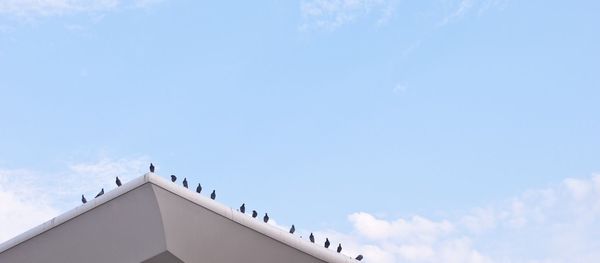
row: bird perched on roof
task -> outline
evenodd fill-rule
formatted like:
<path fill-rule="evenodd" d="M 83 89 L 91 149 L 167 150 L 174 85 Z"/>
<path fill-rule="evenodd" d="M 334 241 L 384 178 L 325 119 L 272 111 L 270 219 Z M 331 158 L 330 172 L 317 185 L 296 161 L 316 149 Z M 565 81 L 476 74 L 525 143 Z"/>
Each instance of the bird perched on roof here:
<path fill-rule="evenodd" d="M 104 189 L 102 188 L 100 192 L 94 197 L 97 198 L 103 195 L 104 193 Z"/>
<path fill-rule="evenodd" d="M 213 190 L 210 197 L 213 201 L 214 200 L 216 199 L 216 190 Z"/>
<path fill-rule="evenodd" d="M 87 199 L 83 196 L 85 195 L 82 195 L 81 200 L 81 201 L 83 204 L 87 203 Z"/>
<path fill-rule="evenodd" d="M 240 211 L 241 213 L 245 213 L 245 203 L 243 203 L 240 207 Z"/>
<path fill-rule="evenodd" d="M 201 193 L 202 189 L 202 187 L 200 183 L 199 183 L 196 189 L 197 194 L 198 193 Z"/>
<path fill-rule="evenodd" d="M 355 259 L 359 261 L 361 261 L 363 259 L 363 255 L 358 255 Z"/>
<path fill-rule="evenodd" d="M 263 220 L 266 224 L 269 220 L 269 218 L 268 213 L 265 213 L 265 217 L 264 215 Z"/>
<path fill-rule="evenodd" d="M 177 177 L 174 175 L 169 176 L 171 177 L 171 181 L 174 182 L 177 180 Z"/>
<path fill-rule="evenodd" d="M 330 246 L 330 242 L 327 237 L 326 240 L 324 244 L 324 247 L 327 248 Z"/>
<path fill-rule="evenodd" d="M 188 185 L 187 178 L 184 177 L 183 184 L 184 187 L 187 188 L 188 188 Z"/>
<path fill-rule="evenodd" d="M 118 187 L 120 187 L 122 184 L 119 178 L 118 177 L 117 175 L 115 182 Z"/>
<path fill-rule="evenodd" d="M 342 249 L 341 243 L 340 243 L 337 248 L 337 253 L 341 253 Z"/>
<path fill-rule="evenodd" d="M 254 218 L 258 217 L 256 216 L 258 215 L 256 210 L 253 210 L 252 213 L 252 217 Z"/>
<path fill-rule="evenodd" d="M 290 234 L 293 234 L 295 231 L 295 227 L 296 226 L 292 225 L 289 231 Z"/>
<path fill-rule="evenodd" d="M 313 234 L 312 231 L 309 237 L 309 239 L 313 244 L 315 241 L 315 239 Z"/>
<path fill-rule="evenodd" d="M 150 172 L 153 173 L 154 173 L 155 169 L 154 165 L 151 163 L 149 167 Z"/>

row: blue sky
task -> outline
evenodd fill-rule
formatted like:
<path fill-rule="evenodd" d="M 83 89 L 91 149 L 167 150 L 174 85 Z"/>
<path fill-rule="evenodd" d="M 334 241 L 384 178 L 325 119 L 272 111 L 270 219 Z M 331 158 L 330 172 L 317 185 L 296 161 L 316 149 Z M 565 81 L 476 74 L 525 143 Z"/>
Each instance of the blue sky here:
<path fill-rule="evenodd" d="M 366 251 L 366 262 L 562 262 L 578 254 L 577 262 L 599 262 L 600 239 L 588 235 L 600 225 L 600 155 L 600 108 L 600 35 L 598 31 L 600 3 L 593 1 L 431 0 L 421 1 L 365 0 L 251 1 L 236 3 L 171 0 L 52 0 L 34 1 L 0 0 L 0 198 L 6 204 L 0 222 L 18 225 L 13 232 L 0 233 L 4 240 L 77 205 L 81 192 L 91 196 L 103 186 L 110 187 L 116 174 L 128 180 L 144 173 L 151 160 L 164 178 L 172 173 L 219 192 L 219 200 L 236 208 L 242 201 L 261 211 L 268 211 L 280 225 L 295 224 L 304 231 L 319 231 L 346 241 L 354 251 Z M 534 245 L 526 241 L 567 237 L 562 228 L 576 227 L 568 249 L 559 241 Z M 6 214 L 17 214 L 30 220 L 23 223 Z M 523 245 L 509 242 L 521 238 Z"/>

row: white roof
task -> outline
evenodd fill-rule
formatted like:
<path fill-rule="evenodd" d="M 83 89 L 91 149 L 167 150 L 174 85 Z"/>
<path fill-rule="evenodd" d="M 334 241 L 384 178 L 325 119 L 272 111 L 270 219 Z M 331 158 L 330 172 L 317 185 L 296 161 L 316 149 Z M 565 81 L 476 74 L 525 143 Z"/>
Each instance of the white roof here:
<path fill-rule="evenodd" d="M 58 263 L 83 261 L 94 262 L 92 258 L 102 262 L 159 262 L 209 262 L 213 263 L 242 261 L 262 263 L 269 262 L 356 262 L 354 259 L 306 240 L 263 222 L 164 179 L 152 173 L 148 173 L 129 182 L 124 185 L 48 221 L 0 245 L 0 262 L 31 262 Z"/>

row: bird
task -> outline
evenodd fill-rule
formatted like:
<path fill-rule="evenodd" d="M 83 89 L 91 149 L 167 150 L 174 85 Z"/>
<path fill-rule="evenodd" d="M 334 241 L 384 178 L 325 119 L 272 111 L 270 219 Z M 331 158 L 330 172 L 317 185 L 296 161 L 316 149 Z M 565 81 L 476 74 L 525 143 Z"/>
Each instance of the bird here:
<path fill-rule="evenodd" d="M 104 193 L 104 189 L 102 188 L 100 192 L 94 197 L 97 198 L 103 195 Z"/>
<path fill-rule="evenodd" d="M 177 177 L 174 175 L 169 176 L 171 177 L 171 181 L 174 182 L 177 180 Z"/>
<path fill-rule="evenodd" d="M 83 204 L 87 203 L 87 199 L 83 196 L 85 195 L 82 195 L 81 200 L 81 201 Z"/>
<path fill-rule="evenodd" d="M 292 225 L 289 231 L 290 234 L 293 234 L 295 231 L 295 227 L 296 226 Z"/>
<path fill-rule="evenodd" d="M 240 207 L 240 211 L 241 213 L 245 213 L 245 203 L 243 203 Z"/>
<path fill-rule="evenodd" d="M 263 216 L 263 220 L 266 224 L 269 220 L 269 217 L 267 213 L 266 212 L 264 218 Z"/>
<path fill-rule="evenodd" d="M 253 218 L 256 218 L 258 214 L 256 210 L 253 210 L 252 215 Z"/>
<path fill-rule="evenodd" d="M 337 248 L 337 253 L 341 253 L 342 249 L 342 247 L 340 243 Z"/>
<path fill-rule="evenodd" d="M 151 163 L 149 169 L 151 173 L 154 173 L 155 169 L 154 165 Z"/>
<path fill-rule="evenodd" d="M 324 244 L 324 247 L 327 248 L 330 246 L 330 242 L 327 237 L 326 240 Z"/>
<path fill-rule="evenodd" d="M 201 193 L 202 189 L 202 187 L 200 183 L 199 183 L 196 189 L 197 194 L 198 193 Z"/>
<path fill-rule="evenodd" d="M 216 198 L 216 190 L 213 190 L 210 197 L 211 197 L 212 200 L 215 200 Z"/>
<path fill-rule="evenodd" d="M 315 241 L 314 236 L 312 232 L 311 233 L 309 237 L 310 240 L 313 244 Z"/>
<path fill-rule="evenodd" d="M 188 183 L 186 178 L 184 178 L 183 182 L 183 186 L 186 188 L 188 188 Z"/>
<path fill-rule="evenodd" d="M 118 187 L 120 187 L 122 184 L 119 178 L 118 177 L 117 175 L 116 180 L 115 182 Z"/>
<path fill-rule="evenodd" d="M 363 259 L 363 255 L 361 255 L 359 254 L 355 259 L 359 261 L 361 261 Z"/>

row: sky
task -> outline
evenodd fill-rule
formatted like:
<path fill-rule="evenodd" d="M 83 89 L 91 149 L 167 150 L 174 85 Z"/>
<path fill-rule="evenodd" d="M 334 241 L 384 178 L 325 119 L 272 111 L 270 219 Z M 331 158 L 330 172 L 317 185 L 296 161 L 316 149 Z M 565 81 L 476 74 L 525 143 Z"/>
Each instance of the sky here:
<path fill-rule="evenodd" d="M 521 263 L 600 262 L 600 83 L 599 1 L 430 0 L 416 1 L 386 0 L 215 1 L 163 0 L 0 0 L 0 226 L 0 242 L 80 205 L 80 194 L 92 197 L 103 187 L 112 191 L 116 175 L 126 182 L 145 173 L 151 161 L 162 178 L 173 174 L 218 193 L 218 201 L 235 208 L 245 201 L 247 208 L 267 212 L 281 228 L 294 224 L 302 236 L 314 231 L 320 243 L 327 236 L 334 244 L 341 242 L 348 257 L 363 253 L 365 262 L 397 263 L 412 262 Z"/>

